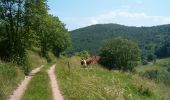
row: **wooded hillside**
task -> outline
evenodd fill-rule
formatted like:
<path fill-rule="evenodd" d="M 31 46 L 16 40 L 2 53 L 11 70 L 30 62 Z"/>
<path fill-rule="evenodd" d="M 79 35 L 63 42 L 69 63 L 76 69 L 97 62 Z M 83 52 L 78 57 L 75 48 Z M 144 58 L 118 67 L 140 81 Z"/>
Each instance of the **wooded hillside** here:
<path fill-rule="evenodd" d="M 98 54 L 100 49 L 101 42 L 104 40 L 119 36 L 130 39 L 133 41 L 138 43 L 140 48 L 142 52 L 142 58 L 154 58 L 156 52 L 161 46 L 167 42 L 170 36 L 170 25 L 164 25 L 149 27 L 135 27 L 127 26 L 116 24 L 96 24 L 98 25 L 94 25 L 83 28 L 78 29 L 70 32 L 71 34 L 73 46 L 69 52 L 70 53 L 79 52 L 83 50 L 87 50 L 88 51 L 92 54 Z"/>

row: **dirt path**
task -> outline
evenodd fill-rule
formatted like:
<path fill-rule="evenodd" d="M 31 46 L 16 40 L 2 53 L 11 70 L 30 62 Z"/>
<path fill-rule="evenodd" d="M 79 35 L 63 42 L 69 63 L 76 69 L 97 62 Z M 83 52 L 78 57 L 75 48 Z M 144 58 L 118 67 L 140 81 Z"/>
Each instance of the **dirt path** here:
<path fill-rule="evenodd" d="M 43 66 L 40 67 L 35 69 L 31 71 L 30 75 L 29 76 L 25 76 L 25 78 L 18 87 L 9 98 L 8 100 L 20 100 L 25 91 L 26 90 L 29 83 L 32 78 L 36 73 L 40 71 L 40 70 Z"/>
<path fill-rule="evenodd" d="M 55 72 L 55 66 L 57 65 L 53 65 L 48 71 L 48 75 L 50 79 L 50 82 L 53 94 L 53 99 L 56 100 L 64 100 L 64 99 L 60 92 L 57 82 Z"/>

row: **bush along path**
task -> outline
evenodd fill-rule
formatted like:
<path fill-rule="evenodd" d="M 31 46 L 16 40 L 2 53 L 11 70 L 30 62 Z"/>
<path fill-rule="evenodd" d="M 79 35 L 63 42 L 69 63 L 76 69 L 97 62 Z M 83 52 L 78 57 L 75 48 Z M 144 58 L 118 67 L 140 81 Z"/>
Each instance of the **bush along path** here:
<path fill-rule="evenodd" d="M 35 69 L 31 71 L 31 73 L 27 76 L 25 76 L 25 78 L 21 83 L 16 90 L 14 90 L 13 94 L 10 96 L 8 100 L 20 100 L 23 94 L 27 88 L 28 85 L 30 81 L 33 77 L 34 75 L 40 71 L 43 66 L 42 64 L 42 66 Z"/>
<path fill-rule="evenodd" d="M 55 74 L 55 66 L 57 65 L 52 65 L 52 66 L 48 71 L 48 75 L 50 79 L 50 82 L 53 94 L 53 100 L 64 100 L 63 96 L 62 96 L 58 86 Z"/>

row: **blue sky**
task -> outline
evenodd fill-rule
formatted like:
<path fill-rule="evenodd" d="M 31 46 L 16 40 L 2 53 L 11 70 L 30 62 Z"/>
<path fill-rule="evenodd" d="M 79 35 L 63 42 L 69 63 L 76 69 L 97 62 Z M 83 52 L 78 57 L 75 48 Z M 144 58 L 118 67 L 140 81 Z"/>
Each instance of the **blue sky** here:
<path fill-rule="evenodd" d="M 62 22 L 66 24 L 66 26 L 69 30 L 73 30 L 78 28 L 96 24 L 115 23 L 124 25 L 133 26 L 151 26 L 165 24 L 170 24 L 170 0 L 48 0 L 48 5 L 50 9 L 49 13 L 59 17 Z"/>

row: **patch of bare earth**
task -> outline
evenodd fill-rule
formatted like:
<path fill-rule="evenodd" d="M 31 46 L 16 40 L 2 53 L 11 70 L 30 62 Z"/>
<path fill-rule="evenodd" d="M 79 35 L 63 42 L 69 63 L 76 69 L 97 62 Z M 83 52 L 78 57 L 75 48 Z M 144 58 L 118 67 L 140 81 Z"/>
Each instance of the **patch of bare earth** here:
<path fill-rule="evenodd" d="M 57 65 L 52 65 L 52 66 L 48 71 L 48 75 L 50 79 L 50 82 L 53 94 L 53 100 L 64 100 L 63 96 L 62 96 L 57 83 L 55 72 L 55 66 Z"/>

